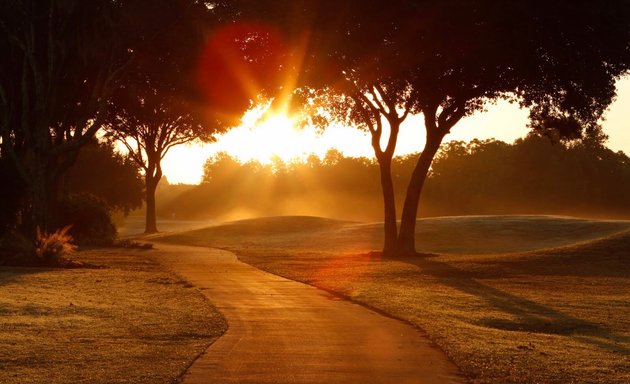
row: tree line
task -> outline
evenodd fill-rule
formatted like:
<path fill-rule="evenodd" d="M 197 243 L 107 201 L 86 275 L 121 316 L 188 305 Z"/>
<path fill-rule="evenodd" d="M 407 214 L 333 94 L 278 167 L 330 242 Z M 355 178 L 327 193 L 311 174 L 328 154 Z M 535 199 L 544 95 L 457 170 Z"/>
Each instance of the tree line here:
<path fill-rule="evenodd" d="M 483 214 L 552 214 L 597 217 L 630 218 L 630 158 L 622 152 L 615 152 L 594 141 L 554 142 L 538 135 L 530 135 L 511 144 L 495 140 L 475 140 L 469 143 L 454 141 L 445 144 L 438 153 L 429 173 L 421 202 L 423 209 L 419 212 L 421 216 Z M 184 192 L 159 207 L 159 213 L 168 217 L 191 218 L 227 218 L 248 215 L 309 214 L 343 219 L 377 221 L 382 220 L 382 200 L 379 185 L 379 166 L 375 159 L 345 157 L 337 150 L 330 150 L 322 160 L 313 154 L 303 162 L 285 163 L 278 159 L 268 165 L 253 161 L 243 163 L 222 152 L 206 161 L 202 184 Z M 416 154 L 392 158 L 392 169 L 394 193 L 399 203 L 404 197 L 409 175 L 415 164 Z"/>

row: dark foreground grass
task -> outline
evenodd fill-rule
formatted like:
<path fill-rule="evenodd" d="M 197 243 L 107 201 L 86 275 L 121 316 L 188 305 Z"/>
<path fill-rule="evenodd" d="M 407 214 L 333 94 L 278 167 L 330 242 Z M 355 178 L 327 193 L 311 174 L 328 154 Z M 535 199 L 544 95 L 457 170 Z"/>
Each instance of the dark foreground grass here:
<path fill-rule="evenodd" d="M 301 217 L 249 220 L 166 237 L 167 241 L 227 248 L 237 253 L 240 259 L 264 270 L 333 291 L 407 321 L 424 330 L 461 368 L 472 381 L 481 383 L 630 383 L 630 235 L 628 222 L 575 220 L 565 218 L 504 216 L 431 219 L 420 221 L 418 240 L 422 250 L 440 255 L 393 260 L 375 257 L 367 251 L 377 249 L 380 237 L 380 226 Z"/>
<path fill-rule="evenodd" d="M 161 269 L 150 257 L 159 251 L 143 251 L 124 249 L 81 251 L 73 256 L 84 262 L 101 265 L 106 268 L 74 270 L 0 267 L 0 383 L 175 383 L 196 357 L 205 350 L 212 341 L 223 333 L 227 327 L 225 320 L 206 300 L 203 295 L 180 278 Z"/>

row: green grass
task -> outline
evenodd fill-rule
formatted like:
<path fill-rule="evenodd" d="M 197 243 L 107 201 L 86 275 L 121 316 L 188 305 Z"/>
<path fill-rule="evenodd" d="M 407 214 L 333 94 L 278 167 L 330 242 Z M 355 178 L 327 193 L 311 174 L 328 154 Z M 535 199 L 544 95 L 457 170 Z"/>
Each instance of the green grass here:
<path fill-rule="evenodd" d="M 378 249 L 381 239 L 380 225 L 344 222 L 306 217 L 267 218 L 242 221 L 164 237 L 164 241 L 224 248 L 237 252 L 240 259 L 264 270 L 333 291 L 407 321 L 426 331 L 429 337 L 445 351 L 475 383 L 630 383 L 630 231 L 630 222 L 585 220 L 540 216 L 495 216 L 439 218 L 420 220 L 418 230 L 419 251 L 437 254 L 433 257 L 386 259 L 376 258 L 368 251 Z"/>
<path fill-rule="evenodd" d="M 106 267 L 97 269 L 56 269 L 0 267 L 0 383 L 173 383 L 180 377 L 196 357 L 206 349 L 209 344 L 227 329 L 226 321 L 207 301 L 202 294 L 180 278 L 164 270 L 150 258 L 159 251 L 144 251 L 125 249 L 105 249 L 77 252 L 72 258 Z"/>

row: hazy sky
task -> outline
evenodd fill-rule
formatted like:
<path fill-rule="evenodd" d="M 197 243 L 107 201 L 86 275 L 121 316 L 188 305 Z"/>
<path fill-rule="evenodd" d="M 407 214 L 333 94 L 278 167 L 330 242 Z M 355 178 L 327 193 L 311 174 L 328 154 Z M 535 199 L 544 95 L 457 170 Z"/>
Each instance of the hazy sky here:
<path fill-rule="evenodd" d="M 163 161 L 163 170 L 170 183 L 184 183 L 195 184 L 200 182 L 203 165 L 208 158 L 219 151 L 224 151 L 236 156 L 243 160 L 256 159 L 266 163 L 274 154 L 286 160 L 298 157 L 304 157 L 310 153 L 315 153 L 321 156 L 330 148 L 335 147 L 348 156 L 374 156 L 368 135 L 353 128 L 345 127 L 333 127 L 320 134 L 313 129 L 300 130 L 293 128 L 288 120 L 283 117 L 279 117 L 259 126 L 253 126 L 250 122 L 228 132 L 215 143 L 207 145 L 185 145 L 172 148 Z M 496 105 L 490 106 L 487 112 L 475 114 L 460 121 L 446 137 L 445 141 L 495 138 L 507 142 L 511 142 L 527 133 L 527 111 L 505 102 L 500 102 Z M 610 138 L 607 146 L 616 151 L 621 150 L 630 155 L 630 76 L 618 82 L 618 97 L 606 114 L 606 119 L 603 123 L 604 131 Z M 412 116 L 407 119 L 401 128 L 396 155 L 418 152 L 422 149 L 424 140 L 424 130 L 421 116 Z"/>

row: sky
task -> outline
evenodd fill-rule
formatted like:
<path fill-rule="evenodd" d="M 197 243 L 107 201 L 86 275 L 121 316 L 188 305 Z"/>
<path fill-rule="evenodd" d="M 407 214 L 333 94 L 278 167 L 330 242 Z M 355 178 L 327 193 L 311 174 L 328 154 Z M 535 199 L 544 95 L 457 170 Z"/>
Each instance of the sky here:
<path fill-rule="evenodd" d="M 226 152 L 244 161 L 252 159 L 268 163 L 273 156 L 278 156 L 286 161 L 296 158 L 303 158 L 312 153 L 323 156 L 329 148 L 337 148 L 346 156 L 359 156 L 374 157 L 368 134 L 351 127 L 333 126 L 320 133 L 313 128 L 298 129 L 294 127 L 288 117 L 276 116 L 261 124 L 255 124 L 255 116 L 245 116 L 242 125 L 229 131 L 212 144 L 189 144 L 172 148 L 163 160 L 163 173 L 171 184 L 197 184 L 201 181 L 204 164 L 208 158 L 221 151 Z M 462 119 L 445 138 L 445 141 L 495 138 L 510 143 L 527 134 L 527 111 L 501 100 L 495 105 L 488 106 L 487 110 Z M 617 97 L 606 113 L 602 125 L 605 133 L 609 136 L 608 147 L 615 151 L 623 151 L 630 156 L 630 75 L 617 82 Z M 424 130 L 421 116 L 410 116 L 402 125 L 397 146 L 396 155 L 415 153 L 422 150 L 424 143 Z"/>

